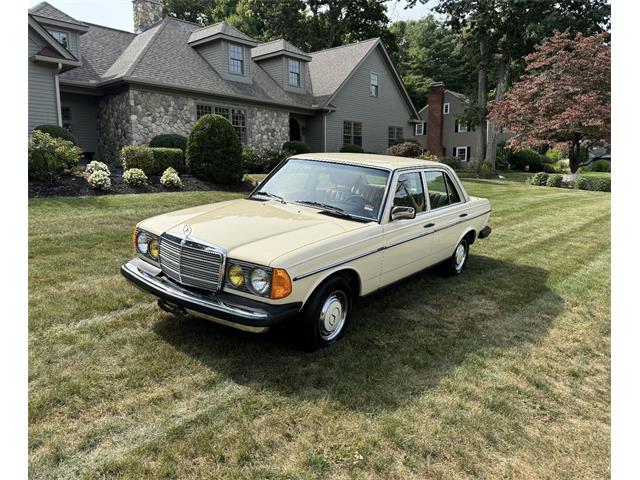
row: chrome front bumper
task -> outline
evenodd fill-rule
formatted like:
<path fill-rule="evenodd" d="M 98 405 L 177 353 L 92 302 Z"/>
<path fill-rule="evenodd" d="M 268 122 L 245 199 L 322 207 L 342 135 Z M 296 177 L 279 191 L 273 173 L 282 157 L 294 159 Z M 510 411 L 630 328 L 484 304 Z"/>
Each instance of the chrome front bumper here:
<path fill-rule="evenodd" d="M 204 318 L 239 329 L 256 332 L 266 331 L 270 327 L 285 321 L 293 317 L 300 311 L 301 303 L 294 303 L 279 305 L 271 305 L 224 292 L 212 294 L 200 293 L 181 286 L 164 275 L 160 269 L 138 258 L 135 258 L 121 266 L 121 274 L 131 283 L 156 297 L 161 301 L 187 313 Z"/>

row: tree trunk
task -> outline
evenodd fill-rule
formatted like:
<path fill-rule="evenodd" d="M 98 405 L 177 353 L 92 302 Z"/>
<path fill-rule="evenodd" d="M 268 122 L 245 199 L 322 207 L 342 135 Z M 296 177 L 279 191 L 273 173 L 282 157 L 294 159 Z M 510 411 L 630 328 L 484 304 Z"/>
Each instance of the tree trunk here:
<path fill-rule="evenodd" d="M 485 40 L 480 40 L 479 45 L 481 59 L 478 71 L 478 92 L 477 96 L 478 110 L 477 128 L 476 129 L 478 137 L 477 146 L 477 157 L 476 172 L 480 174 L 480 166 L 485 157 L 487 130 L 486 116 L 487 94 L 487 89 L 486 52 Z"/>
<path fill-rule="evenodd" d="M 579 136 L 575 135 L 573 139 L 569 151 L 569 165 L 571 173 L 575 175 L 579 167 L 579 158 L 580 140 Z"/>
<path fill-rule="evenodd" d="M 503 54 L 498 66 L 496 93 L 495 100 L 503 100 L 509 83 L 509 66 L 511 59 L 509 54 Z M 497 142 L 498 127 L 492 122 L 488 122 L 487 143 L 484 161 L 490 164 L 494 173 L 496 170 L 496 164 Z"/>

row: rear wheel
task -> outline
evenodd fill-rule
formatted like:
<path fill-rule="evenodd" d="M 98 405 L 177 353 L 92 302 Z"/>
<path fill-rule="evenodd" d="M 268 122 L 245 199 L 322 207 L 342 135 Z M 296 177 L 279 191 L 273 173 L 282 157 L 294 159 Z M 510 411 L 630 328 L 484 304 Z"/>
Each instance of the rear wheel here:
<path fill-rule="evenodd" d="M 449 275 L 457 275 L 463 272 L 468 258 L 469 248 L 469 243 L 467 238 L 465 236 L 456 247 L 452 256 L 443 263 L 444 272 Z"/>
<path fill-rule="evenodd" d="M 352 306 L 352 289 L 345 278 L 338 276 L 329 279 L 319 286 L 307 303 L 304 308 L 299 323 L 301 338 L 304 348 L 312 351 L 333 344 L 342 336 L 351 316 Z"/>

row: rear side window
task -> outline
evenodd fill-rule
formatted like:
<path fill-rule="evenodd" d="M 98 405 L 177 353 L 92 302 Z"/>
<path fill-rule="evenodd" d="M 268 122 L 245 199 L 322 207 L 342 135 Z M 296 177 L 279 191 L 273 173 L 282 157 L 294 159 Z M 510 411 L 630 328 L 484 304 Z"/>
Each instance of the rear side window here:
<path fill-rule="evenodd" d="M 413 207 L 417 213 L 424 212 L 426 209 L 426 205 L 423 186 L 420 174 L 419 172 L 414 172 L 410 173 L 403 173 L 398 178 L 394 199 L 394 206 L 400 206 Z"/>
<path fill-rule="evenodd" d="M 429 195 L 430 207 L 432 210 L 460 202 L 460 196 L 448 175 L 440 171 L 427 171 L 425 173 L 428 195 Z"/>

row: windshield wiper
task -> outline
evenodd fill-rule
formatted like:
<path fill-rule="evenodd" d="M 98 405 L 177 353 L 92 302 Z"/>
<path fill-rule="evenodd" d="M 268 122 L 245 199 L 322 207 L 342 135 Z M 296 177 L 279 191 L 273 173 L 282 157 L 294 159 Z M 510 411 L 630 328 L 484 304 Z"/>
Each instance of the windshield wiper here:
<path fill-rule="evenodd" d="M 262 195 L 279 201 L 284 204 L 286 204 L 286 202 L 284 198 L 278 195 L 274 194 L 270 192 L 263 191 L 259 191 L 254 194 L 255 195 Z"/>
<path fill-rule="evenodd" d="M 295 202 L 298 203 L 314 207 L 318 207 L 322 209 L 319 213 L 332 214 L 345 218 L 357 221 L 361 221 L 368 222 L 372 220 L 354 216 L 350 214 L 344 210 L 338 207 L 328 204 L 319 202 L 311 201 L 299 200 Z"/>

